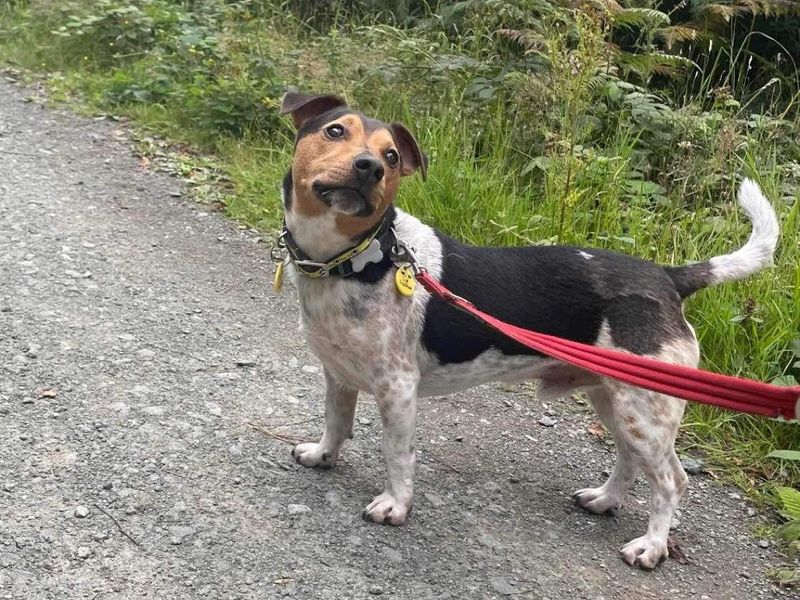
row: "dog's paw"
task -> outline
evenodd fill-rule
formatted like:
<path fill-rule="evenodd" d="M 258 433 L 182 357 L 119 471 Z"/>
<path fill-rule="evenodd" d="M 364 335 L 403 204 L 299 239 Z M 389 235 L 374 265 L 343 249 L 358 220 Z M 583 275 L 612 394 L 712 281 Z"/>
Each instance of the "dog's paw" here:
<path fill-rule="evenodd" d="M 645 535 L 630 541 L 620 551 L 623 559 L 628 565 L 637 566 L 642 569 L 649 570 L 653 569 L 663 560 L 667 558 L 668 554 L 668 549 L 666 540 L 657 540 L 652 538 L 647 535 Z"/>
<path fill-rule="evenodd" d="M 320 443 L 301 443 L 294 447 L 291 453 L 297 463 L 307 467 L 332 468 L 335 465 L 337 456 L 327 452 L 326 453 Z"/>
<path fill-rule="evenodd" d="M 389 493 L 385 492 L 372 499 L 374 500 L 364 509 L 362 517 L 366 520 L 381 524 L 398 526 L 406 522 L 412 504 L 410 499 L 406 502 L 402 502 Z"/>
<path fill-rule="evenodd" d="M 576 491 L 573 496 L 577 504 L 586 510 L 593 513 L 598 514 L 610 513 L 614 515 L 621 505 L 621 500 L 618 496 L 611 494 L 607 490 L 602 487 L 596 488 L 587 488 Z"/>

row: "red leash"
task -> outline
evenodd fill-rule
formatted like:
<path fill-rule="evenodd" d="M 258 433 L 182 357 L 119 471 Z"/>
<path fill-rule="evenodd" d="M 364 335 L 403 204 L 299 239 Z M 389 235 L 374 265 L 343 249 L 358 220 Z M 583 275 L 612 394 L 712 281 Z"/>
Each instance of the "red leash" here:
<path fill-rule="evenodd" d="M 432 295 L 472 315 L 487 325 L 525 346 L 588 371 L 640 387 L 672 396 L 738 411 L 775 418 L 796 419 L 800 416 L 800 386 L 784 387 L 663 362 L 653 359 L 572 341 L 520 328 L 495 318 L 478 309 L 470 302 L 452 293 L 425 270 L 418 270 L 415 277 Z"/>

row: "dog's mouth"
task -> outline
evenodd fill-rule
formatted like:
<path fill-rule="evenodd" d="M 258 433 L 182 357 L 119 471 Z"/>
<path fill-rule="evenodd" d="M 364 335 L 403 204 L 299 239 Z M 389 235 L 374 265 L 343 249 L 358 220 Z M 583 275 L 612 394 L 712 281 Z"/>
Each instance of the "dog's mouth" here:
<path fill-rule="evenodd" d="M 327 184 L 317 181 L 312 184 L 313 191 L 321 201 L 338 212 L 351 216 L 356 216 L 363 217 L 371 215 L 374 209 L 363 191 L 354 186 L 335 184 Z"/>

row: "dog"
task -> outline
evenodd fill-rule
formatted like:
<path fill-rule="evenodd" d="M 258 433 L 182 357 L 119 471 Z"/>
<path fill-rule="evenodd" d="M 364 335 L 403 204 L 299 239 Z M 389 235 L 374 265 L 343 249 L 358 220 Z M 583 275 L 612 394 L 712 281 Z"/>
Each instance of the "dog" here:
<path fill-rule="evenodd" d="M 338 96 L 286 93 L 280 111 L 291 116 L 297 131 L 292 164 L 283 182 L 285 225 L 278 244 L 286 254 L 277 256 L 298 290 L 302 329 L 313 352 L 323 364 L 326 385 L 324 433 L 318 443 L 298 443 L 291 454 L 304 467 L 332 468 L 351 432 L 359 392 L 373 394 L 381 415 L 387 478 L 384 490 L 365 507 L 363 517 L 380 524 L 402 525 L 412 509 L 417 397 L 448 394 L 491 381 L 516 382 L 539 379 L 539 396 L 546 399 L 583 390 L 616 443 L 618 462 L 603 485 L 574 492 L 576 503 L 592 513 L 605 513 L 621 506 L 624 495 L 641 471 L 652 489 L 647 533 L 622 546 L 621 555 L 627 564 L 650 570 L 667 556 L 667 539 L 673 514 L 689 481 L 673 448 L 686 402 L 598 376 L 541 355 L 502 336 L 408 281 L 407 266 L 397 261 L 398 247 L 414 248 L 418 263 L 451 290 L 492 315 L 525 329 L 695 367 L 699 359 L 698 338 L 683 314 L 683 300 L 700 289 L 751 275 L 771 264 L 780 231 L 775 212 L 756 184 L 744 179 L 737 199 L 753 224 L 747 244 L 731 253 L 686 266 L 664 266 L 607 250 L 561 246 L 499 248 L 467 246 L 437 231 L 392 205 L 401 179 L 418 172 L 425 179 L 428 162 L 411 132 L 402 124 L 380 122 L 352 109 Z"/>

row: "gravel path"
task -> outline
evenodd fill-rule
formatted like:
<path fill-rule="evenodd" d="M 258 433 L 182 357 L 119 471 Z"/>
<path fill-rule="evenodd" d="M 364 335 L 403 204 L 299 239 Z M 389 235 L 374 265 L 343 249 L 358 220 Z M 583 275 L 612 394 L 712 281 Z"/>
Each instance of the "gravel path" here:
<path fill-rule="evenodd" d="M 229 221 L 183 198 L 180 180 L 143 169 L 116 124 L 80 118 L 23 101 L 26 92 L 2 82 L 0 96 L 0 597 L 17 599 L 244 598 L 351 599 L 377 597 L 401 599 L 524 598 L 656 598 L 729 599 L 791 597 L 766 581 L 765 571 L 781 559 L 772 550 L 760 548 L 748 532 L 759 520 L 736 493 L 703 476 L 693 476 L 674 536 L 691 563 L 668 562 L 651 574 L 628 568 L 618 559 L 617 548 L 646 529 L 645 489 L 641 482 L 618 518 L 592 516 L 573 506 L 569 493 L 597 481 L 614 460 L 607 444 L 586 431 L 592 419 L 587 407 L 571 400 L 542 407 L 527 386 L 487 386 L 468 393 L 420 401 L 418 495 L 410 524 L 396 530 L 362 522 L 359 513 L 383 483 L 379 420 L 369 399 L 360 404 L 355 439 L 345 447 L 339 467 L 327 472 L 307 470 L 292 463 L 288 444 L 250 425 L 296 438 L 315 439 L 321 428 L 323 379 L 318 364 L 296 333 L 297 307 L 291 288 L 273 296 L 267 246 Z M 538 424 L 547 411 L 556 422 L 551 428 Z"/>

